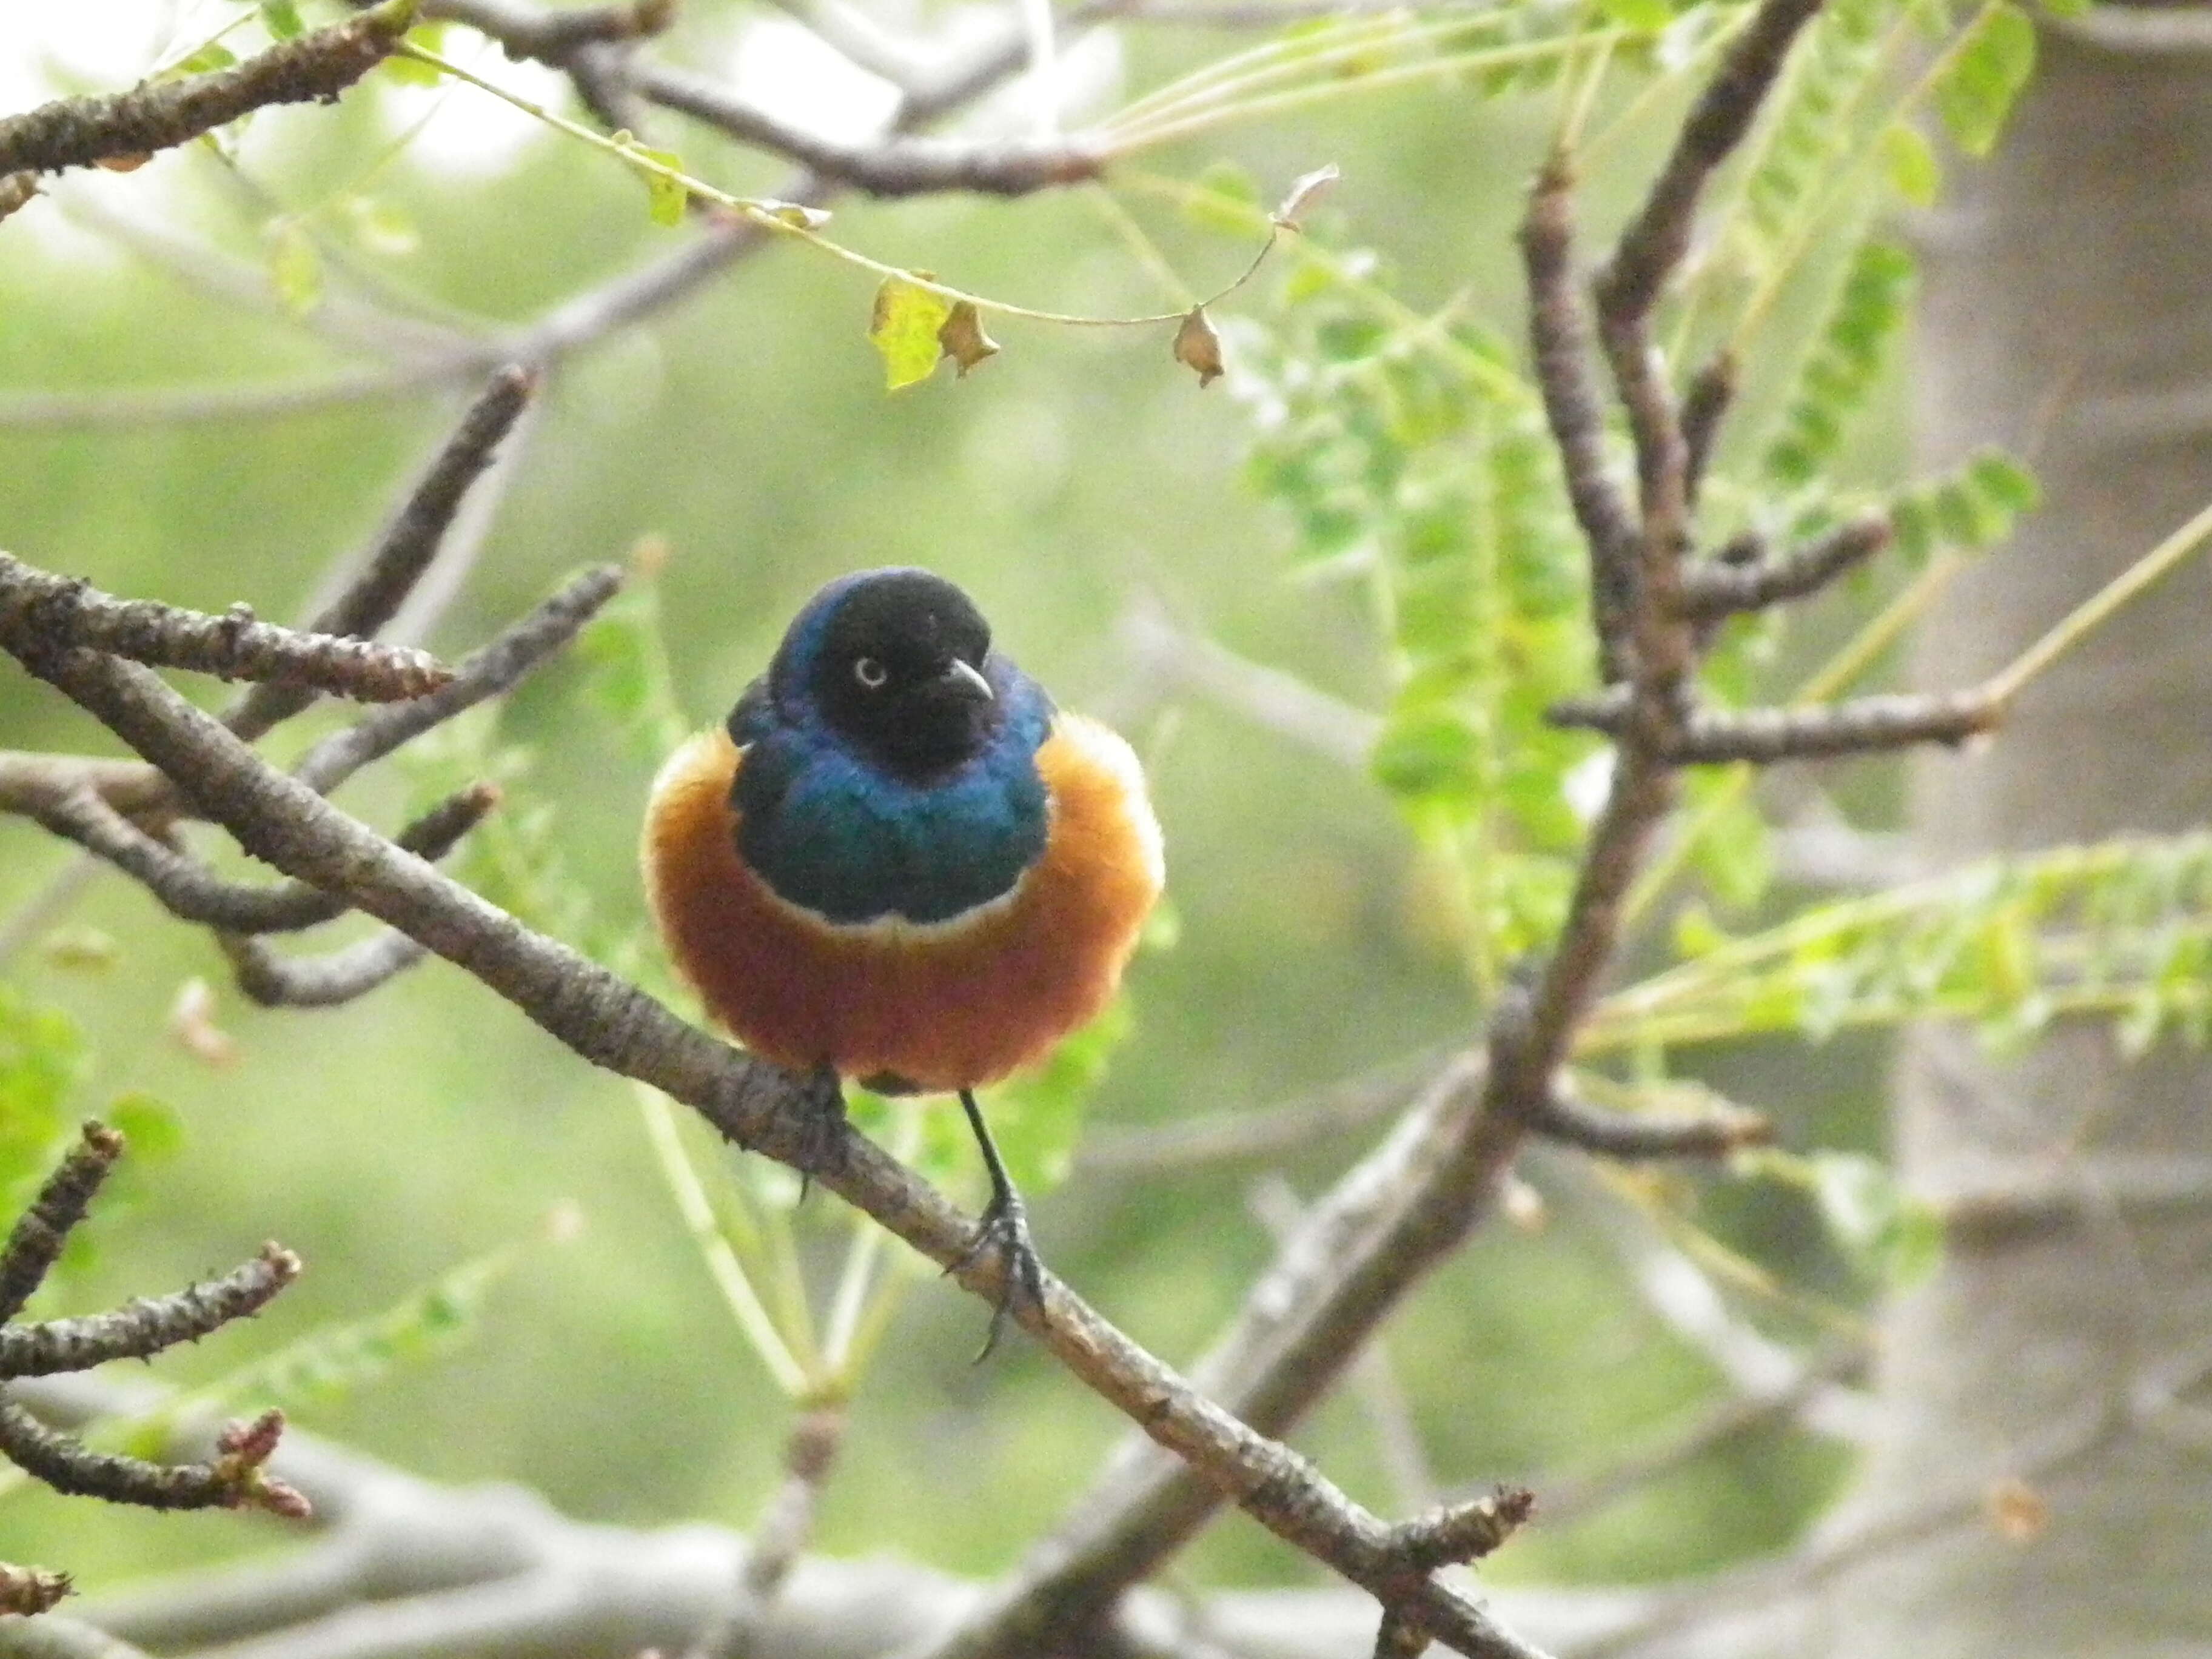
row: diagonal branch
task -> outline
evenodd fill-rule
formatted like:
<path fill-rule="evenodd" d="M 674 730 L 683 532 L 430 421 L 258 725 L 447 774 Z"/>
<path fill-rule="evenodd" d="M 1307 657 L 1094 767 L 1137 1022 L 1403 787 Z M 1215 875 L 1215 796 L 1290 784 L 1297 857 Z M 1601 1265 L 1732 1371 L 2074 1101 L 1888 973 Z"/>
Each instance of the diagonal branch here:
<path fill-rule="evenodd" d="M 996 1297 L 1003 1267 L 994 1254 L 971 1250 L 975 1227 L 933 1190 L 846 1126 L 829 1130 L 806 1109 L 807 1083 L 745 1056 L 683 1023 L 644 993 L 524 925 L 344 816 L 301 781 L 276 772 L 223 728 L 138 666 L 81 650 L 23 652 L 30 671 L 58 686 L 171 776 L 200 810 L 228 829 L 247 850 L 296 878 L 345 891 L 358 905 L 471 973 L 586 1059 L 654 1086 L 701 1111 L 725 1136 L 806 1172 L 872 1215 L 981 1297 Z M 1457 1591 L 1411 1572 L 1385 1523 L 1352 1502 L 1298 1456 L 1221 1409 L 1048 1275 L 1042 1296 L 1018 1316 L 1077 1376 L 1279 1536 L 1376 1594 L 1455 1650 L 1491 1659 L 1527 1659 L 1533 1651 Z"/>
<path fill-rule="evenodd" d="M 586 571 L 456 668 L 449 682 L 430 695 L 376 712 L 313 747 L 295 769 L 296 776 L 320 793 L 326 793 L 363 768 L 473 706 L 510 690 L 536 665 L 566 646 L 580 629 L 620 591 L 626 576 L 617 567 L 602 566 Z"/>
<path fill-rule="evenodd" d="M 0 1323 L 15 1319 L 58 1259 L 70 1233 L 82 1221 L 92 1200 L 124 1150 L 123 1136 L 105 1126 L 88 1121 L 78 1140 L 44 1184 L 30 1207 L 17 1219 L 0 1251 Z"/>
<path fill-rule="evenodd" d="M 386 0 L 358 17 L 287 40 L 234 67 L 176 81 L 149 83 L 121 94 L 59 100 L 0 121 L 0 175 L 22 171 L 54 172 L 115 159 L 137 158 L 181 144 L 255 109 L 275 104 L 334 99 L 389 54 L 413 19 L 413 0 Z"/>
<path fill-rule="evenodd" d="M 313 634 L 369 639 L 391 621 L 435 558 L 470 488 L 490 466 L 499 447 L 522 414 L 538 383 L 536 373 L 517 364 L 499 370 L 467 410 L 384 532 L 347 589 L 307 624 Z M 265 684 L 255 686 L 226 719 L 232 730 L 250 741 L 309 705 L 314 693 L 305 686 Z"/>

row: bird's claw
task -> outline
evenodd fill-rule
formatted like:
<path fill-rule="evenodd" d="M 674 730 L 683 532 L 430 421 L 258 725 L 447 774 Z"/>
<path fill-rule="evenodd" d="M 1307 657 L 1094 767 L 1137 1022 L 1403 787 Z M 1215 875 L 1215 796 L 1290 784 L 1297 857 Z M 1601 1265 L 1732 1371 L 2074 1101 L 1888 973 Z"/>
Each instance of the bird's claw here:
<path fill-rule="evenodd" d="M 994 1352 L 1018 1299 L 1042 1310 L 1044 1300 L 1044 1268 L 1029 1231 L 1024 1205 L 1018 1195 L 1010 1194 L 993 1200 L 981 1214 L 975 1234 L 966 1249 L 945 1270 L 949 1273 L 963 1271 L 989 1251 L 999 1255 L 1003 1270 L 1000 1288 L 985 1342 L 971 1363 L 980 1364 Z"/>

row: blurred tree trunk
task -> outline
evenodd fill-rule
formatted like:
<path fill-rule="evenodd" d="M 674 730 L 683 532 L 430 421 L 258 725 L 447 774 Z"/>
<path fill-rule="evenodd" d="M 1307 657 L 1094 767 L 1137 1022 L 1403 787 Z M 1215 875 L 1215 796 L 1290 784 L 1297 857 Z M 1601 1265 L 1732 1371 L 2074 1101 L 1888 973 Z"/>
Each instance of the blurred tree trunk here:
<path fill-rule="evenodd" d="M 2067 1029 L 2022 1064 L 1994 1065 L 1961 1033 L 1926 1032 L 1910 1045 L 1897 1104 L 1897 1147 L 1907 1183 L 1937 1198 L 2071 1188 L 2071 1209 L 2021 1207 L 1956 1230 L 1942 1273 L 1886 1316 L 1881 1382 L 1887 1428 L 1844 1527 L 1914 1510 L 1940 1493 L 1986 1492 L 1992 1512 L 1893 1550 L 1836 1584 L 1821 1607 L 1825 1650 L 1839 1656 L 2163 1656 L 2205 1651 L 2212 1636 L 2212 1471 L 2206 1455 L 2140 1426 L 2114 1431 L 2092 1451 L 2049 1468 L 2049 1448 L 2087 1434 L 2148 1375 L 2212 1338 L 2212 1192 L 2150 1199 L 2143 1176 L 2212 1166 L 2212 1065 L 2168 1045 L 2128 1066 L 2103 1032 Z M 1925 254 L 1923 324 L 1914 360 L 1923 465 L 1942 469 L 1988 441 L 2028 451 L 2048 496 L 2013 546 L 1960 580 L 1923 637 L 1917 675 L 1925 685 L 1964 685 L 1988 672 L 2212 497 L 2212 54 L 2119 51 L 2046 30 L 2037 81 L 1996 157 L 1960 165 Z M 1996 742 L 1979 754 L 1929 757 L 1915 776 L 1912 833 L 1930 866 L 2118 832 L 2175 830 L 2212 819 L 2212 568 L 2194 564 L 2033 689 Z M 2008 1468 L 2025 1481 L 2036 1502 L 1990 1483 Z"/>

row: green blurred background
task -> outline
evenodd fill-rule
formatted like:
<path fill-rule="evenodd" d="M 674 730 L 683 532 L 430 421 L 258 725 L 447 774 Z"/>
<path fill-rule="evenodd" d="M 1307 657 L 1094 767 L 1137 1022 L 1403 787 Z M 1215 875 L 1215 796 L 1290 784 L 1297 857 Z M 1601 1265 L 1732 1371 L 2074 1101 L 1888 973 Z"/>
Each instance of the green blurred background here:
<path fill-rule="evenodd" d="M 1367 781 L 1205 702 L 1160 701 L 1112 625 L 1139 598 L 1236 649 L 1372 709 L 1386 693 L 1385 659 L 1355 593 L 1283 580 L 1283 528 L 1239 482 L 1249 424 L 1231 385 L 1200 392 L 1156 333 L 999 326 L 1006 350 L 975 375 L 888 395 L 867 340 L 866 278 L 783 246 L 566 363 L 553 381 L 478 564 L 430 643 L 464 652 L 575 568 L 665 536 L 664 605 L 679 692 L 696 722 L 718 719 L 815 585 L 857 565 L 924 562 L 971 589 L 1009 650 L 1066 703 L 1121 719 L 1147 761 L 1166 834 L 1180 939 L 1133 970 L 1133 1027 L 1091 1109 L 1099 1131 L 1271 1104 L 1469 1037 L 1474 1016 L 1455 952 L 1432 924 L 1411 838 Z M 85 1309 L 224 1267 L 271 1236 L 305 1256 L 307 1277 L 262 1318 L 159 1365 L 174 1381 L 212 1376 L 327 1322 L 366 1317 L 459 1262 L 518 1240 L 528 1247 L 465 1337 L 302 1419 L 306 1425 L 440 1479 L 524 1481 L 574 1515 L 646 1526 L 702 1516 L 747 1526 L 774 1481 L 788 1411 L 735 1333 L 668 1202 L 624 1088 L 583 1068 L 482 988 L 436 962 L 342 1011 L 263 1012 L 230 990 L 211 942 L 103 877 L 67 919 L 113 939 L 105 966 L 24 951 L 9 976 L 83 1024 L 96 1061 L 81 1105 L 144 1088 L 172 1105 L 185 1132 L 173 1157 L 137 1168 L 65 1299 Z M 458 406 L 453 397 L 404 396 L 235 421 L 9 430 L 0 480 L 0 544 L 123 593 L 294 616 L 332 557 L 366 538 Z M 1717 1377 L 1644 1306 L 1583 1201 L 1535 1232 L 1493 1224 L 1412 1299 L 1386 1336 L 1438 1476 L 1452 1485 L 1600 1468 L 1715 1397 Z M 971 1370 L 981 1306 L 923 1279 L 860 1395 L 818 1540 L 832 1553 L 891 1547 L 962 1572 L 1002 1569 L 1081 1489 L 1122 1423 L 1025 1342 Z M 211 155 L 169 154 L 131 179 L 80 178 L 0 234 L 0 386 L 9 392 L 317 381 L 348 362 L 277 309 L 228 307 L 93 234 L 29 226 L 94 195 L 258 264 L 264 214 Z M 1511 230 L 1551 101 L 1481 101 L 1449 83 L 1359 99 L 1147 159 L 1163 173 L 1236 162 L 1271 197 L 1307 167 L 1343 167 L 1322 234 L 1377 252 L 1396 291 L 1425 311 L 1456 296 L 1517 337 Z M 482 319 L 519 322 L 671 246 L 632 179 L 577 144 L 540 133 L 492 164 L 458 167 L 413 148 L 380 166 L 372 189 L 419 239 L 412 251 L 355 250 L 404 289 Z M 1136 1336 L 1178 1362 L 1198 1351 L 1270 1253 L 1236 1167 L 1147 1180 L 1080 1174 L 1039 1206 L 1039 1240 L 1054 1267 Z M 1841 1474 L 1831 1449 L 1778 1431 L 1697 1466 L 1580 1527 L 1534 1529 L 1493 1563 L 1495 1577 L 1650 1577 L 1724 1559 L 1790 1536 Z M 1073 311 L 1154 310 L 1162 298 L 1082 192 L 839 206 L 847 242 L 992 294 Z M 533 754 L 532 791 L 560 804 L 559 844 L 608 920 L 638 913 L 631 842 L 648 769 L 609 737 L 562 664 L 512 700 L 501 732 Z M 125 1513 L 21 1490 L 0 1504 L 0 1557 L 67 1564 L 86 1587 L 277 1541 L 272 1524 Z M 240 154 L 244 174 L 294 210 L 334 200 L 389 148 L 407 93 L 374 82 L 334 108 L 258 115 Z M 1838 1044 L 1791 1075 L 1784 1135 L 1870 1145 L 1875 1053 Z M 1358 1498 L 1395 1506 L 1370 1423 L 1340 1397 L 1297 1440 Z M 9 747 L 109 750 L 113 745 L 11 666 L 0 671 L 0 729 Z M 1830 1273 L 1808 1218 L 1767 1188 L 1729 1222 L 1786 1276 Z M 1205 1577 L 1297 1582 L 1311 1571 L 1251 1524 L 1232 1518 L 1193 1558 Z M 1194 289 L 1212 289 L 1249 249 L 1127 198 Z M 1241 42 L 1238 37 L 1129 30 L 1127 84 L 1139 89 Z M 0 915 L 41 889 L 70 856 L 30 827 L 0 823 Z M 211 1068 L 167 1031 L 180 983 L 210 980 L 238 1060 Z M 778 169 L 667 119 L 656 138 L 732 190 L 769 189 Z M 749 12 L 696 0 L 672 53 L 723 62 Z M 1377 1130 L 1292 1158 L 1283 1173 L 1314 1193 Z M 405 780 L 384 776 L 342 797 L 373 823 L 397 822 Z M 842 1243 L 847 1221 L 832 1198 L 809 1201 L 809 1247 Z M 1267 315 L 1279 277 L 1270 273 L 1221 309 Z M 571 1243 L 542 1243 L 549 1212 L 573 1204 L 586 1224 Z M 1602 223 L 1628 182 L 1602 174 L 1589 216 Z M 1746 1060 L 1732 1074 L 1754 1102 L 1774 1073 Z"/>

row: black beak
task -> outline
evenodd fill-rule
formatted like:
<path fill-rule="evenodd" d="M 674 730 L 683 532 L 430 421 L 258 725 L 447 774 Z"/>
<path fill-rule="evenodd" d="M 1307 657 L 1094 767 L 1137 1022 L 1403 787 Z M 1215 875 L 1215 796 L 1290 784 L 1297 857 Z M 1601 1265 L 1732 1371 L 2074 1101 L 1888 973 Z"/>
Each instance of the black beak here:
<path fill-rule="evenodd" d="M 988 702 L 994 700 L 994 695 L 988 681 L 980 670 L 964 659 L 954 658 L 939 680 L 959 699 Z"/>

